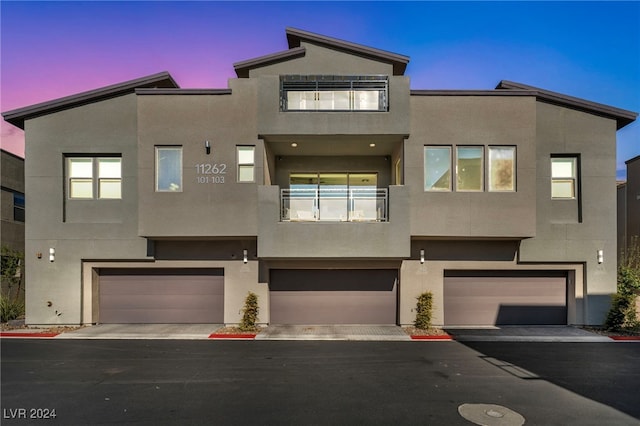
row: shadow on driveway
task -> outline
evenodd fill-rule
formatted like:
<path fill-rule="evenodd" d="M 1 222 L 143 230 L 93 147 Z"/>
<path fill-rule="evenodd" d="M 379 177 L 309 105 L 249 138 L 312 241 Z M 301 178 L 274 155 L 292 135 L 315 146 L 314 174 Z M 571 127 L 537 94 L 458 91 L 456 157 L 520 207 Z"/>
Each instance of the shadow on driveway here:
<path fill-rule="evenodd" d="M 595 401 L 602 403 L 636 418 L 640 420 L 640 393 L 637 388 L 640 381 L 640 370 L 637 365 L 640 358 L 640 343 L 593 343 L 589 342 L 575 343 L 477 341 L 468 340 L 460 342 L 481 354 L 480 358 L 498 368 L 524 380 L 544 380 Z"/>

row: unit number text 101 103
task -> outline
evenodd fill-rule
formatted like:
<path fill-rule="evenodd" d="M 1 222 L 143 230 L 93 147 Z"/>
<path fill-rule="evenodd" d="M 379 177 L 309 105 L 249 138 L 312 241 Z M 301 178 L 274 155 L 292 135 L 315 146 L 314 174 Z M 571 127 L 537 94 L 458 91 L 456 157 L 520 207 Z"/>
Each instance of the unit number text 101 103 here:
<path fill-rule="evenodd" d="M 227 165 L 223 163 L 219 164 L 200 163 L 195 165 L 197 174 L 208 175 L 222 175 L 226 174 Z"/>

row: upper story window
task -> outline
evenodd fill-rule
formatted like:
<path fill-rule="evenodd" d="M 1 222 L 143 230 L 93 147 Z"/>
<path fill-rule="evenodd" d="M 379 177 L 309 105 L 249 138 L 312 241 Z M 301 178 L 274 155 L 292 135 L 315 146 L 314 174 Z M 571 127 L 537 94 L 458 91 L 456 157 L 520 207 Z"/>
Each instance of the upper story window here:
<path fill-rule="evenodd" d="M 183 168 L 182 153 L 182 146 L 157 146 L 155 149 L 155 188 L 156 192 L 182 192 L 182 174 Z"/>
<path fill-rule="evenodd" d="M 459 192 L 474 191 L 505 192 L 516 190 L 516 146 L 444 146 L 432 145 L 424 147 L 424 189 L 431 192 L 435 191 L 446 192 L 454 190 Z M 451 158 L 455 151 L 455 159 Z M 455 179 L 451 178 L 455 172 Z M 487 182 L 485 186 L 485 172 Z"/>
<path fill-rule="evenodd" d="M 237 174 L 237 182 L 255 182 L 255 146 L 237 146 L 237 163 L 238 167 Z"/>
<path fill-rule="evenodd" d="M 25 222 L 25 194 L 17 192 L 13 192 L 13 203 L 14 221 L 19 222 Z"/>
<path fill-rule="evenodd" d="M 282 111 L 388 111 L 388 76 L 341 76 L 289 75 L 280 77 L 280 106 Z"/>
<path fill-rule="evenodd" d="M 122 162 L 121 157 L 67 157 L 67 165 L 68 195 L 70 199 L 118 199 L 122 198 L 121 194 L 122 178 L 121 170 Z"/>
<path fill-rule="evenodd" d="M 554 199 L 576 199 L 578 160 L 577 156 L 559 156 L 551 158 L 551 197 Z"/>

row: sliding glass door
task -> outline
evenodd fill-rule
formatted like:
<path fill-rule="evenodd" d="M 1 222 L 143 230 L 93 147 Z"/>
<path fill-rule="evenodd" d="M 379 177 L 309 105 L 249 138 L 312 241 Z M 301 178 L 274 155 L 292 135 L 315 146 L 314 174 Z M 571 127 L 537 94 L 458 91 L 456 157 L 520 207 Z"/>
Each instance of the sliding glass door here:
<path fill-rule="evenodd" d="M 380 218 L 378 207 L 377 173 L 323 172 L 321 173 L 291 173 L 290 178 L 289 199 L 289 220 L 341 221 L 376 220 Z"/>

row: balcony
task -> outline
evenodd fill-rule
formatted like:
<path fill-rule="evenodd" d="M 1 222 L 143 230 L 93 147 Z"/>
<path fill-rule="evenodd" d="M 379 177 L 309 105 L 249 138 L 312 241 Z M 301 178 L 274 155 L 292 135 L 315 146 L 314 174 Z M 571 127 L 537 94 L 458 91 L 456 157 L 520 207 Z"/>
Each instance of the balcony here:
<path fill-rule="evenodd" d="M 281 189 L 280 200 L 280 220 L 295 222 L 386 222 L 388 218 L 388 190 L 384 188 L 325 188 L 299 188 Z"/>
<path fill-rule="evenodd" d="M 293 258 L 304 259 L 363 258 L 369 259 L 390 258 L 402 258 L 410 256 L 409 213 L 408 188 L 401 186 L 391 186 L 387 189 L 367 188 L 350 188 L 338 191 L 327 191 L 323 188 L 298 190 L 282 189 L 276 186 L 259 186 L 258 191 L 258 256 L 262 258 L 281 259 Z"/>

